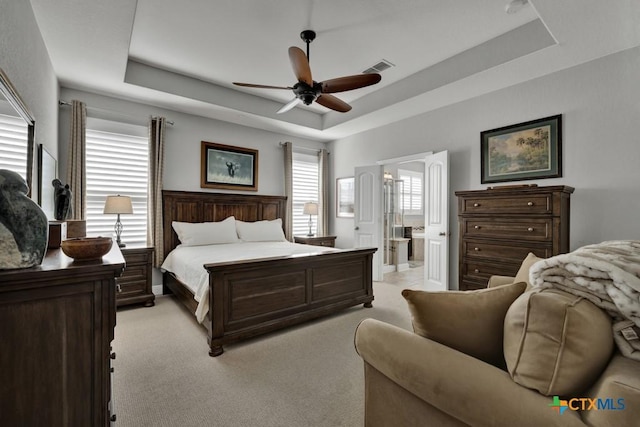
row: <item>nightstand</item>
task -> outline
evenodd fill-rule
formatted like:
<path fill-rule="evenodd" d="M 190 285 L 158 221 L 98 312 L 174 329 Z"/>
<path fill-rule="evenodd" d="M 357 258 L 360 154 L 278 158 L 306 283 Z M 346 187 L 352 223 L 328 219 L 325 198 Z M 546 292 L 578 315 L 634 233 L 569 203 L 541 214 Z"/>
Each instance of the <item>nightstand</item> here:
<path fill-rule="evenodd" d="M 335 242 L 336 236 L 294 236 L 294 242 L 296 243 L 312 245 L 319 246 L 331 247 L 335 247 Z"/>
<path fill-rule="evenodd" d="M 128 246 L 120 249 L 125 260 L 125 269 L 121 277 L 117 279 L 118 288 L 116 294 L 116 301 L 118 307 L 126 305 L 142 303 L 146 306 L 149 307 L 154 305 L 155 296 L 152 291 L 152 264 L 154 249 L 153 247 L 139 246 Z"/>

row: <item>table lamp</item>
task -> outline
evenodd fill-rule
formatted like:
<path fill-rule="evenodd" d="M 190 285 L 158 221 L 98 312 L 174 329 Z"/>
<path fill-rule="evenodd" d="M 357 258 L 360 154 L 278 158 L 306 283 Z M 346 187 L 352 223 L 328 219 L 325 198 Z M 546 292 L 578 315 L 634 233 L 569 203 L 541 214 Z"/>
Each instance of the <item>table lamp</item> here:
<path fill-rule="evenodd" d="M 107 196 L 103 213 L 106 214 L 117 214 L 117 219 L 114 228 L 116 235 L 116 242 L 120 248 L 127 246 L 121 241 L 121 235 L 123 228 L 123 226 L 120 220 L 120 214 L 133 214 L 131 199 L 129 196 L 124 196 L 116 195 L 114 196 Z"/>
<path fill-rule="evenodd" d="M 303 210 L 303 214 L 308 215 L 309 215 L 309 232 L 307 236 L 311 237 L 312 235 L 313 237 L 312 228 L 312 220 L 311 216 L 313 215 L 317 215 L 318 213 L 318 204 L 315 202 L 308 202 L 304 204 Z"/>

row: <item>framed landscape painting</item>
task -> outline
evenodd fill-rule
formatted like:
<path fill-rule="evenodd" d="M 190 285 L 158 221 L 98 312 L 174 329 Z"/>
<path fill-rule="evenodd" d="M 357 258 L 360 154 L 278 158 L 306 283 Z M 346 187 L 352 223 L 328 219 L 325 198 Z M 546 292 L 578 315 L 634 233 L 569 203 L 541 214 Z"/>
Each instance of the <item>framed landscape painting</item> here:
<path fill-rule="evenodd" d="M 556 115 L 535 120 L 481 132 L 481 183 L 490 183 L 562 177 L 561 146 L 562 132 L 561 115 Z"/>
<path fill-rule="evenodd" d="M 248 148 L 232 146 L 203 141 L 201 143 L 201 188 L 209 188 L 238 190 L 257 191 L 258 187 L 258 150 Z"/>

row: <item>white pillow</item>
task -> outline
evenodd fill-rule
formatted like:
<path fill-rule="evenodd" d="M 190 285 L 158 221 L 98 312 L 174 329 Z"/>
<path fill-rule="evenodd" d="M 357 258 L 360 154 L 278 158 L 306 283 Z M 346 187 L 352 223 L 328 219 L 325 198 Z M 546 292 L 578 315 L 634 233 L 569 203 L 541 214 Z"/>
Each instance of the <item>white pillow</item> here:
<path fill-rule="evenodd" d="M 236 221 L 236 227 L 238 236 L 241 240 L 250 242 L 271 241 L 286 241 L 286 240 L 282 226 L 282 220 L 279 218 L 274 220 L 267 220 L 252 222 Z"/>
<path fill-rule="evenodd" d="M 195 246 L 216 244 L 233 243 L 239 242 L 235 224 L 235 217 L 231 216 L 220 222 L 212 222 L 192 223 L 172 221 L 172 226 L 177 234 L 180 241 L 184 246 Z"/>

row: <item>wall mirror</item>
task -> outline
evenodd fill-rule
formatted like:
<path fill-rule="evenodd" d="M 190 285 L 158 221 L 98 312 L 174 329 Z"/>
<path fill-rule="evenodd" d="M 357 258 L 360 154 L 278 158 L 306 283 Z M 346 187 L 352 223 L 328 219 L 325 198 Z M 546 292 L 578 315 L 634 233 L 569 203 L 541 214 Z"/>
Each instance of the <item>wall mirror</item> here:
<path fill-rule="evenodd" d="M 25 179 L 29 188 L 28 197 L 32 196 L 34 153 L 34 134 L 35 122 L 33 116 L 11 83 L 4 71 L 0 67 L 0 115 L 4 126 L 10 130 L 0 143 L 0 169 L 9 169 L 20 173 Z"/>

